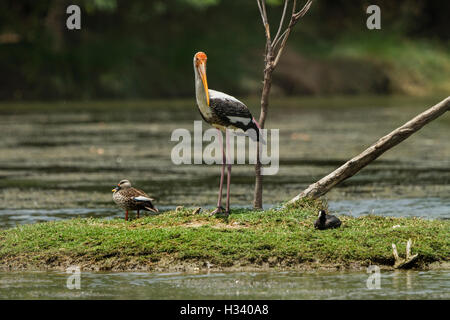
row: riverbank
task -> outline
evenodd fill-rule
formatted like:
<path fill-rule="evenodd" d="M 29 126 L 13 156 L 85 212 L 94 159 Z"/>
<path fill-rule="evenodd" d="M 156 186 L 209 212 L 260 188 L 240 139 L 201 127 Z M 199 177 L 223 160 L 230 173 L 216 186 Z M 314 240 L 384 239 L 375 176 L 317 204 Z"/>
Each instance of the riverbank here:
<path fill-rule="evenodd" d="M 394 263 L 391 244 L 396 242 L 400 255 L 404 254 L 406 242 L 410 237 L 413 241 L 412 252 L 420 254 L 415 268 L 425 269 L 438 266 L 445 269 L 449 267 L 450 247 L 450 222 L 446 220 L 426 220 L 415 218 L 398 218 L 369 215 L 357 218 L 341 215 L 342 227 L 334 230 L 317 231 L 313 227 L 317 210 L 322 203 L 303 203 L 301 207 L 259 212 L 241 209 L 233 211 L 230 217 L 210 217 L 204 212 L 195 215 L 193 209 L 170 211 L 125 222 L 121 219 L 81 218 L 33 224 L 0 231 L 0 270 L 63 270 L 69 266 L 78 265 L 82 270 L 111 271 L 195 271 L 201 270 L 222 271 L 255 270 L 306 270 L 325 269 L 329 270 L 360 269 L 373 263 L 384 269 L 391 269 Z"/>

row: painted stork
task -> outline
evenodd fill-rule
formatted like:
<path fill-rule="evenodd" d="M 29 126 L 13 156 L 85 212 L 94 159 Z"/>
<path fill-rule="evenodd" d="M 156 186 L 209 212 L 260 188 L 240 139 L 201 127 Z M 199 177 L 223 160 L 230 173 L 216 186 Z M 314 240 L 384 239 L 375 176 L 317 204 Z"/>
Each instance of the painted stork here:
<path fill-rule="evenodd" d="M 254 129 L 253 136 L 249 130 L 250 137 L 259 141 L 260 134 L 259 131 L 260 127 L 244 103 L 231 96 L 221 92 L 209 89 L 206 76 L 206 65 L 207 57 L 204 52 L 197 52 L 194 56 L 193 62 L 195 77 L 195 82 L 196 100 L 201 116 L 205 121 L 218 130 L 219 141 L 221 146 L 223 157 L 217 207 L 211 214 L 222 213 L 229 214 L 230 196 L 231 168 L 231 161 L 226 155 L 223 144 L 221 131 L 224 131 L 226 136 L 226 147 L 228 154 L 229 144 L 229 135 L 227 129 L 236 130 L 240 129 L 246 132 L 250 129 Z M 227 166 L 227 186 L 226 209 L 222 208 L 222 194 L 225 166 Z"/>

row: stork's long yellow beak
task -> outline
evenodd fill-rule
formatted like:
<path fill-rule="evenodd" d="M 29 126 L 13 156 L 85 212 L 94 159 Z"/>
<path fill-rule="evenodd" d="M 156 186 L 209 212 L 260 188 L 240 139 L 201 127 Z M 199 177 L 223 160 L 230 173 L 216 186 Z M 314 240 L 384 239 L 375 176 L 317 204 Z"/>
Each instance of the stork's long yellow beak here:
<path fill-rule="evenodd" d="M 198 70 L 204 87 L 206 95 L 207 102 L 208 106 L 210 105 L 209 100 L 209 94 L 207 81 L 206 72 L 206 63 L 207 62 L 203 61 L 198 65 Z"/>

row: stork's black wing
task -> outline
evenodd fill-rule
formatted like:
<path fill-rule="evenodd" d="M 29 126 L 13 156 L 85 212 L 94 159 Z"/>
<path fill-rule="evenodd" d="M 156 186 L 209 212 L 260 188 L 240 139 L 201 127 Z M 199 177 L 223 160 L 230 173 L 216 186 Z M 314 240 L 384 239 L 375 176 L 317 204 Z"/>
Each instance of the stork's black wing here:
<path fill-rule="evenodd" d="M 251 128 L 257 131 L 257 127 L 253 121 L 252 115 L 248 109 L 243 103 L 233 99 L 229 99 L 221 97 L 219 98 L 210 98 L 210 106 L 213 110 L 214 113 L 220 122 L 221 125 L 227 126 L 233 126 L 242 129 L 244 132 Z"/>

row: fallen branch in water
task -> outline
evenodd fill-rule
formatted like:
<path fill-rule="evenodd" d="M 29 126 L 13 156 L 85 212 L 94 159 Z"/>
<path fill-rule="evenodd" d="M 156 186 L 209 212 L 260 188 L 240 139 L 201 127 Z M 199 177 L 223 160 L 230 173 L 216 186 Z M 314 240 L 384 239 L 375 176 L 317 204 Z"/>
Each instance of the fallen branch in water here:
<path fill-rule="evenodd" d="M 303 198 L 317 198 L 325 194 L 335 186 L 354 175 L 385 152 L 406 139 L 411 135 L 419 130 L 424 126 L 437 118 L 446 112 L 450 110 L 450 97 L 447 98 L 425 111 L 395 130 L 380 139 L 375 143 L 360 154 L 353 158 L 337 169 L 310 186 L 298 195 L 289 201 L 288 204 L 294 203 Z"/>

